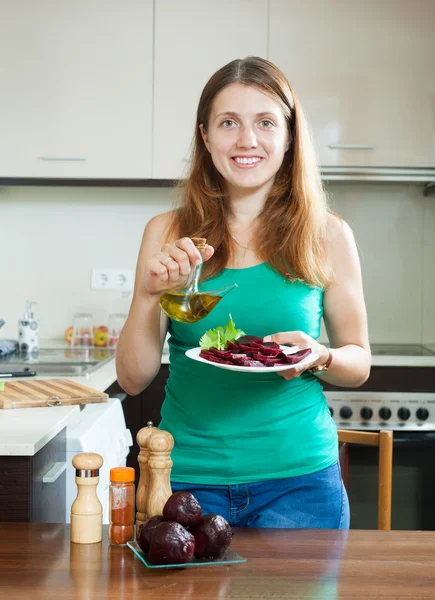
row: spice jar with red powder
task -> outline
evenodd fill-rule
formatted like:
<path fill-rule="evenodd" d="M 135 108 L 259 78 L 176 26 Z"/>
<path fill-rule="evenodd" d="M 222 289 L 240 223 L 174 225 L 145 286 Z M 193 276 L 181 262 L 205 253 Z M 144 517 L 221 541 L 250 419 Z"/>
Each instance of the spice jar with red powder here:
<path fill-rule="evenodd" d="M 121 546 L 134 539 L 135 499 L 135 470 L 130 467 L 117 467 L 110 470 L 109 505 L 110 522 L 109 531 L 109 540 L 112 545 Z"/>

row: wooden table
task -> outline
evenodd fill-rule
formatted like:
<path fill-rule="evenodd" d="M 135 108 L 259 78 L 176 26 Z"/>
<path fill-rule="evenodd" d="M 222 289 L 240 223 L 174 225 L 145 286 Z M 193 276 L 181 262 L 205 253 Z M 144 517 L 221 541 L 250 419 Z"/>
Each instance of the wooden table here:
<path fill-rule="evenodd" d="M 102 599 L 131 600 L 182 600 L 265 599 L 278 600 L 399 599 L 435 599 L 435 532 L 403 532 L 304 530 L 287 530 L 235 529 L 232 548 L 248 559 L 246 563 L 224 566 L 153 570 L 147 569 L 134 555 L 130 549 L 110 547 L 107 542 L 90 546 L 70 544 L 68 526 L 56 524 L 24 524 L 0 523 L 0 598 L 7 600 L 86 600 Z"/>

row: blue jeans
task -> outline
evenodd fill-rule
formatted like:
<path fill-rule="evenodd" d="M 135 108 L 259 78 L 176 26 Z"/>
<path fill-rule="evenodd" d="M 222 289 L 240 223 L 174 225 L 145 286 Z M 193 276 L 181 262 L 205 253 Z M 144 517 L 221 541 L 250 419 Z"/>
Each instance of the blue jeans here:
<path fill-rule="evenodd" d="M 314 473 L 295 477 L 244 484 L 228 485 L 211 485 L 171 482 L 172 491 L 191 491 L 203 508 L 203 514 L 211 513 L 220 514 L 234 527 L 348 529 L 350 518 L 348 498 L 342 480 L 339 463 L 333 465 Z"/>

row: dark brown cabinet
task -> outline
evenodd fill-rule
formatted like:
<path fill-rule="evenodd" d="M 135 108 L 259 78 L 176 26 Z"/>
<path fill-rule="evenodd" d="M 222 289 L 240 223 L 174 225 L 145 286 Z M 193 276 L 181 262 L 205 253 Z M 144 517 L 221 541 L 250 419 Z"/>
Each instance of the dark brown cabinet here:
<path fill-rule="evenodd" d="M 66 427 L 33 456 L 0 456 L 0 521 L 29 522 L 42 522 L 65 523 L 66 493 Z"/>
<path fill-rule="evenodd" d="M 129 396 L 123 392 L 118 382 L 116 382 L 106 391 L 112 397 L 118 396 L 122 401 L 124 415 L 126 422 L 126 426 L 131 432 L 133 439 L 133 445 L 130 450 L 127 460 L 127 465 L 136 469 L 136 481 L 139 481 L 139 470 L 137 458 L 139 451 L 139 447 L 136 441 L 136 436 L 139 430 L 146 425 L 148 421 L 152 421 L 155 427 L 159 424 L 161 419 L 161 408 L 165 395 L 165 387 L 169 371 L 169 365 L 162 365 L 158 374 L 149 386 L 140 394 L 136 396 Z"/>

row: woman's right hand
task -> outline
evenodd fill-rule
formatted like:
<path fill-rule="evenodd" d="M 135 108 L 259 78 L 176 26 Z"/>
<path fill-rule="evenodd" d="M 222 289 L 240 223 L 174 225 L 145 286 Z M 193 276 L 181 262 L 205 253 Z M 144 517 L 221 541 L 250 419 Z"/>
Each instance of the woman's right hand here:
<path fill-rule="evenodd" d="M 171 243 L 164 244 L 159 251 L 152 256 L 146 263 L 144 282 L 144 291 L 151 295 L 159 295 L 169 289 L 185 283 L 186 278 L 195 267 L 202 261 L 200 252 L 195 246 L 191 239 L 186 236 Z M 204 261 L 209 260 L 213 256 L 214 250 L 213 246 L 207 245 L 204 251 Z"/>

